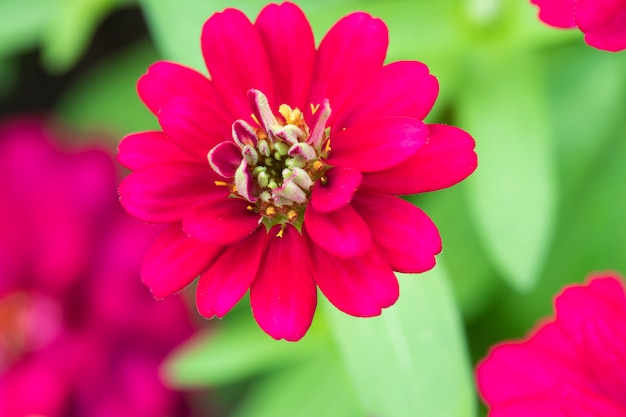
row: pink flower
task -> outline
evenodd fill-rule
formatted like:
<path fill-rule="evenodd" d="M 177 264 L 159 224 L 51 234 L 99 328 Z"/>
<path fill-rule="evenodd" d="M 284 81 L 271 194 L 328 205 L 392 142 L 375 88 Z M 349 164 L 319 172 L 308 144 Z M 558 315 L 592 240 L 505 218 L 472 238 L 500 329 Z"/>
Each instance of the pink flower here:
<path fill-rule="evenodd" d="M 531 0 L 531 2 L 539 7 L 539 18 L 548 25 L 560 28 L 571 28 L 578 27 L 585 35 L 585 42 L 590 45 L 599 49 L 616 52 L 626 48 L 626 0 Z"/>
<path fill-rule="evenodd" d="M 473 138 L 458 128 L 442 125 L 428 125 L 423 122 L 438 95 L 438 83 L 422 63 L 409 61 L 383 65 L 389 39 L 385 23 L 364 13 L 354 13 L 335 23 L 316 50 L 312 30 L 302 11 L 292 3 L 265 6 L 253 25 L 239 10 L 229 9 L 214 15 L 205 23 L 200 41 L 211 79 L 176 63 L 156 62 L 138 82 L 139 96 L 157 116 L 164 131 L 131 134 L 120 143 L 119 161 L 133 171 L 120 185 L 121 202 L 128 212 L 146 221 L 170 225 L 149 250 L 143 266 L 143 279 L 158 299 L 179 291 L 200 275 L 196 299 L 199 312 L 205 317 L 224 316 L 250 288 L 251 309 L 260 327 L 276 339 L 298 340 L 308 331 L 316 306 L 317 286 L 338 309 L 355 316 L 375 316 L 398 299 L 398 284 L 393 271 L 422 272 L 432 268 L 442 247 L 437 229 L 424 212 L 396 196 L 424 192 L 449 187 L 468 176 L 476 167 Z"/>
<path fill-rule="evenodd" d="M 116 188 L 117 176 L 111 155 L 94 147 L 81 150 L 64 149 L 58 140 L 57 132 L 36 118 L 17 118 L 0 122 L 0 186 L 2 190 L 0 209 L 0 417 L 17 417 L 39 415 L 50 417 L 157 417 L 189 415 L 183 395 L 166 388 L 158 377 L 159 364 L 168 352 L 192 333 L 193 329 L 182 301 L 174 298 L 164 303 L 156 303 L 138 279 L 142 257 L 155 235 L 155 230 L 126 215 L 117 202 Z"/>
<path fill-rule="evenodd" d="M 508 342 L 496 346 L 477 368 L 477 377 L 480 393 L 491 409 L 490 417 L 589 417 L 593 416 L 612 417 L 626 417 L 626 301 L 622 280 L 614 275 L 592 278 L 587 285 L 575 285 L 566 289 L 556 299 L 556 318 L 540 325 L 528 338 L 520 342 Z"/>

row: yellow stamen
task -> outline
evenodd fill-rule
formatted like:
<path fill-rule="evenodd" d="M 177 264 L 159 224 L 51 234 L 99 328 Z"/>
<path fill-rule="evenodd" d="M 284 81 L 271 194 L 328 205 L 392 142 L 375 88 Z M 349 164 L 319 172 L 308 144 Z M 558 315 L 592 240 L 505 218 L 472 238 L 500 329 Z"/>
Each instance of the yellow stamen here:
<path fill-rule="evenodd" d="M 298 213 L 294 210 L 289 210 L 287 214 L 287 217 L 289 221 L 293 221 L 296 217 L 297 219 Z"/>
<path fill-rule="evenodd" d="M 285 226 L 283 225 L 280 230 L 277 234 L 276 236 L 280 238 L 282 238 L 284 233 L 284 228 Z"/>
<path fill-rule="evenodd" d="M 322 176 L 321 178 L 320 176 L 320 182 L 322 185 L 326 185 L 328 181 L 326 176 Z"/>
<path fill-rule="evenodd" d="M 310 104 L 312 115 L 313 115 L 317 112 L 320 106 L 320 104 L 314 105 L 312 103 Z"/>
<path fill-rule="evenodd" d="M 272 206 L 270 206 L 265 209 L 265 215 L 268 216 L 274 216 L 272 215 L 276 214 L 276 209 Z"/>
<path fill-rule="evenodd" d="M 223 181 L 214 181 L 214 184 L 217 186 L 228 186 L 228 183 L 227 183 Z"/>
<path fill-rule="evenodd" d="M 317 160 L 313 163 L 313 168 L 317 171 L 321 171 L 319 170 L 323 169 L 324 165 L 321 161 Z"/>
<path fill-rule="evenodd" d="M 250 211 L 254 210 L 254 207 L 250 205 L 249 205 L 245 208 Z"/>
<path fill-rule="evenodd" d="M 251 118 L 257 123 L 257 125 L 261 126 L 261 125 L 258 120 L 256 116 L 253 114 L 251 114 Z"/>
<path fill-rule="evenodd" d="M 293 110 L 292 109 L 289 105 L 285 104 L 281 104 L 279 107 L 279 112 L 283 117 L 288 124 L 289 121 Z"/>
<path fill-rule="evenodd" d="M 326 143 L 325 147 L 325 151 L 328 152 L 331 150 L 330 142 L 330 138 Z"/>

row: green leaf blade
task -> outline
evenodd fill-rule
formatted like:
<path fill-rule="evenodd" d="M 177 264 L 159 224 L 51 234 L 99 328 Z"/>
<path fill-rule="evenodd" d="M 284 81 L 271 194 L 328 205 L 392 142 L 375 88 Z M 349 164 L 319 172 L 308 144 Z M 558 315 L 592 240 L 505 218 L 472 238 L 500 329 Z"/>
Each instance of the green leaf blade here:
<path fill-rule="evenodd" d="M 470 369 L 466 354 L 460 321 L 450 290 L 441 267 L 420 276 L 400 275 L 401 298 L 394 306 L 384 311 L 380 317 L 362 319 L 349 316 L 337 311 L 332 305 L 325 304 L 329 324 L 358 397 L 368 415 L 391 417 L 404 417 L 408 415 L 448 417 L 464 417 L 475 416 L 475 400 Z"/>

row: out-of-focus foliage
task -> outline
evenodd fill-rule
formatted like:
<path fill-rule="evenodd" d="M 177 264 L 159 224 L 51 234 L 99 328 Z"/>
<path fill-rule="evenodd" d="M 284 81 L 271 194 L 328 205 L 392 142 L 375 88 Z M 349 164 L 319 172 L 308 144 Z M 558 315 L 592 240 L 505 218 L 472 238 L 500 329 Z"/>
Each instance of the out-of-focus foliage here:
<path fill-rule="evenodd" d="M 129 0 L 29 0 L 25 1 L 4 0 L 0 1 L 0 59 L 22 50 L 30 48 L 40 43 L 42 48 L 42 62 L 50 72 L 63 72 L 70 68 L 76 62 L 87 47 L 94 31 L 103 18 L 116 8 L 128 5 Z"/>
<path fill-rule="evenodd" d="M 61 99 L 58 106 L 59 111 L 64 118 L 80 128 L 108 130 L 120 136 L 131 132 L 158 128 L 158 121 L 143 104 L 138 97 L 135 86 L 137 80 L 146 70 L 149 65 L 158 59 L 158 55 L 149 42 L 141 42 L 121 51 L 96 68 L 87 73 L 83 78 L 77 80 L 65 93 Z"/>

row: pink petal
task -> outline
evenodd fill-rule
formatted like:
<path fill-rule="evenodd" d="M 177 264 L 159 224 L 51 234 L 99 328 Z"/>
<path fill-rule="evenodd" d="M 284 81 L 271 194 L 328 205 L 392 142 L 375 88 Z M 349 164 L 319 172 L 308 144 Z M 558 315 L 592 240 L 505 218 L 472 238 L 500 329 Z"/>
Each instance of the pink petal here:
<path fill-rule="evenodd" d="M 531 0 L 531 2 L 539 7 L 539 19 L 549 25 L 561 28 L 572 28 L 576 26 L 575 19 L 575 9 L 577 0 Z"/>
<path fill-rule="evenodd" d="M 233 178 L 238 168 L 242 163 L 243 159 L 241 149 L 231 141 L 225 141 L 220 143 L 210 150 L 208 157 L 208 161 L 215 172 L 225 178 Z"/>
<path fill-rule="evenodd" d="M 316 57 L 310 96 L 308 102 L 315 104 L 321 103 L 324 98 L 328 98 L 333 111 L 328 125 L 332 125 L 334 117 L 341 113 L 341 109 L 351 93 L 364 82 L 372 78 L 382 66 L 387 51 L 388 41 L 388 32 L 386 26 L 381 20 L 373 18 L 366 13 L 358 12 L 344 17 L 333 26 L 323 39 L 317 52 Z"/>
<path fill-rule="evenodd" d="M 360 172 L 348 168 L 336 167 L 325 172 L 326 184 L 322 184 L 319 180 L 313 187 L 311 197 L 311 203 L 314 209 L 321 213 L 326 213 L 337 210 L 350 202 L 362 179 Z"/>
<path fill-rule="evenodd" d="M 293 226 L 287 224 L 279 237 L 280 226 L 275 226 L 269 231 L 266 249 L 256 278 L 251 287 L 250 298 L 253 314 L 260 327 L 271 336 L 276 339 L 283 338 L 290 341 L 296 341 L 302 338 L 310 326 L 316 306 L 316 288 L 311 274 L 312 268 L 309 257 L 310 255 L 306 241 Z"/>
<path fill-rule="evenodd" d="M 584 342 L 582 355 L 585 361 L 594 385 L 611 398 L 618 398 L 623 397 L 626 384 L 626 346 L 624 342 L 625 336 L 612 321 L 601 319 L 594 319 L 590 317 L 583 323 L 583 334 Z M 614 317 L 613 321 L 621 321 L 621 318 Z"/>
<path fill-rule="evenodd" d="M 573 384 L 565 380 L 553 390 L 560 400 L 561 409 L 565 417 L 623 417 L 626 413 L 626 406 L 623 402 L 623 389 L 620 396 L 614 400 L 607 396 L 598 392 L 595 388 L 587 387 L 583 385 Z"/>
<path fill-rule="evenodd" d="M 435 256 L 441 252 L 441 239 L 438 231 L 434 223 L 423 211 L 411 204 L 397 197 L 380 194 L 358 192 L 355 196 L 352 205 L 368 225 L 374 243 L 379 249 L 383 257 L 395 271 L 410 273 L 423 272 L 435 267 Z"/>
<path fill-rule="evenodd" d="M 159 131 L 151 131 L 131 134 L 122 139 L 119 145 L 118 161 L 125 167 L 132 170 L 138 170 L 145 167 L 171 161 L 185 161 L 190 162 L 195 160 L 190 155 L 184 152 L 170 141 L 164 133 Z"/>
<path fill-rule="evenodd" d="M 194 205 L 200 202 L 228 196 L 228 191 L 226 187 L 217 187 L 214 182 L 220 179 L 207 164 L 201 164 L 175 161 L 170 163 L 150 166 L 132 173 L 121 182 L 119 189 L 121 203 L 129 213 L 145 221 L 161 223 L 181 220 L 185 212 Z"/>
<path fill-rule="evenodd" d="M 154 242 L 146 254 L 141 270 L 142 280 L 150 289 L 155 298 L 163 298 L 179 291 L 188 285 L 204 270 L 208 267 L 223 246 L 205 243 L 189 237 L 184 233 L 180 224 L 176 223 L 168 227 Z"/>
<path fill-rule="evenodd" d="M 147 73 L 140 78 L 137 85 L 139 96 L 149 109 L 156 115 L 167 102 L 173 98 L 181 96 L 193 98 L 203 101 L 214 101 L 219 102 L 219 98 L 216 93 L 214 88 L 211 83 L 205 76 L 190 68 L 175 63 L 160 61 L 150 66 Z"/>
<path fill-rule="evenodd" d="M 326 161 L 329 165 L 351 168 L 363 172 L 380 171 L 394 166 L 407 159 L 418 151 L 425 143 L 428 136 L 428 129 L 422 121 L 416 119 L 404 117 L 391 117 L 377 120 L 334 133 L 331 132 L 330 145 L 331 150 Z"/>
<path fill-rule="evenodd" d="M 261 257 L 264 252 L 265 242 L 267 233 L 264 227 L 258 229 L 248 238 L 234 245 L 228 247 L 202 275 L 199 280 L 196 295 L 196 302 L 199 313 L 205 317 L 210 318 L 214 316 L 223 317 L 243 296 L 251 285 L 258 272 Z"/>
<path fill-rule="evenodd" d="M 229 245 L 244 239 L 257 229 L 261 220 L 260 215 L 248 209 L 249 203 L 244 200 L 236 198 L 224 198 L 206 202 L 200 203 L 189 210 L 185 215 L 183 222 L 183 229 L 192 237 L 210 243 L 222 245 Z"/>
<path fill-rule="evenodd" d="M 323 293 L 335 307 L 348 314 L 360 317 L 369 317 L 379 315 L 383 308 L 393 305 L 399 296 L 399 288 L 397 279 L 389 266 L 374 250 L 362 256 L 346 259 L 336 257 L 315 245 L 311 245 L 314 251 L 315 261 L 314 275 L 315 281 Z"/>
<path fill-rule="evenodd" d="M 589 285 L 584 286 L 578 285 L 571 286 L 563 291 L 556 299 L 557 322 L 564 332 L 574 341 L 580 345 L 583 341 L 583 335 L 582 331 L 584 322 L 591 318 L 598 319 L 604 319 L 617 324 L 614 318 L 626 314 L 626 300 L 623 298 L 619 299 L 614 296 L 608 295 L 602 291 L 596 291 L 593 279 Z M 623 290 L 619 287 L 614 287 L 618 292 L 617 294 L 623 296 Z M 622 330 L 626 335 L 626 324 L 620 324 Z"/>
<path fill-rule="evenodd" d="M 459 182 L 468 176 L 477 168 L 477 157 L 474 151 L 475 143 L 471 136 L 462 130 L 452 126 L 442 125 L 429 125 L 430 134 L 425 145 L 420 148 L 415 154 L 401 163 L 387 170 L 364 174 L 362 187 L 360 188 L 388 194 L 405 195 L 433 191 L 451 186 Z"/>
<path fill-rule="evenodd" d="M 433 107 L 439 91 L 439 86 L 436 78 L 430 74 L 426 65 L 416 61 L 401 61 L 389 64 L 380 69 L 372 81 L 368 82 L 356 93 L 351 96 L 341 114 L 336 120 L 333 126 L 340 129 L 344 127 L 355 126 L 373 119 L 395 116 L 404 116 L 423 120 Z"/>
<path fill-rule="evenodd" d="M 614 52 L 626 49 L 626 0 L 578 0 L 576 4 L 576 23 L 585 35 L 585 41 L 590 45 L 600 49 Z"/>
<path fill-rule="evenodd" d="M 547 394 L 538 395 L 518 398 L 501 404 L 495 404 L 490 408 L 488 417 L 567 417 L 562 411 L 559 399 L 553 395 Z"/>
<path fill-rule="evenodd" d="M 268 98 L 270 103 L 274 103 L 274 89 L 267 55 L 262 41 L 254 26 L 241 11 L 234 9 L 227 9 L 220 13 L 214 14 L 204 25 L 201 38 L 203 56 L 214 84 L 228 107 L 237 119 L 249 119 L 250 111 L 247 95 L 247 91 L 254 88 L 263 92 Z"/>
<path fill-rule="evenodd" d="M 370 233 L 367 225 L 354 208 L 350 205 L 346 205 L 336 211 L 328 213 L 321 213 L 317 211 L 311 206 L 307 207 L 304 217 L 304 227 L 314 242 L 329 252 L 336 256 L 348 258 L 362 255 L 368 252 L 372 245 Z"/>
<path fill-rule="evenodd" d="M 498 404 L 529 396 L 545 395 L 559 382 L 565 380 L 576 382 L 585 380 L 578 369 L 579 364 L 568 355 L 562 354 L 572 349 L 571 341 L 564 335 L 556 324 L 552 323 L 543 326 L 527 341 L 501 344 L 492 349 L 484 360 L 479 363 L 476 372 L 479 390 L 486 403 L 491 405 Z"/>
<path fill-rule="evenodd" d="M 263 9 L 256 20 L 255 25 L 258 31 L 268 56 L 270 69 L 273 79 L 276 103 L 280 104 L 285 103 L 293 107 L 303 109 L 307 106 L 306 101 L 311 83 L 315 54 L 315 44 L 312 30 L 304 14 L 299 7 L 291 3 L 282 3 L 281 5 L 271 4 Z"/>
<path fill-rule="evenodd" d="M 159 120 L 164 132 L 170 139 L 174 143 L 183 150 L 194 156 L 200 161 L 206 161 L 208 152 L 220 142 L 231 140 L 231 126 L 234 119 L 216 104 L 208 101 L 200 101 L 182 96 L 171 100 L 164 105 L 159 115 Z"/>

